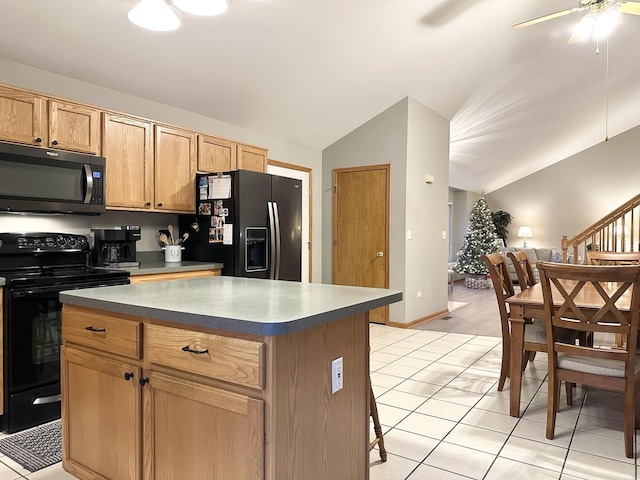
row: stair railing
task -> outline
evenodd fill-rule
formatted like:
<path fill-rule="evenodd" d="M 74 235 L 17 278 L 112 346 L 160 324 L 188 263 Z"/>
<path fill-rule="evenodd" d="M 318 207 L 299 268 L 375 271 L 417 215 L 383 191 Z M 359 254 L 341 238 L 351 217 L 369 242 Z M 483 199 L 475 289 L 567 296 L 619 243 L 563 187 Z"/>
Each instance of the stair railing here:
<path fill-rule="evenodd" d="M 564 263 L 583 263 L 585 252 L 589 250 L 619 252 L 629 252 L 640 251 L 640 212 L 640 193 L 580 233 L 569 239 L 566 235 L 562 237 L 561 244 Z"/>

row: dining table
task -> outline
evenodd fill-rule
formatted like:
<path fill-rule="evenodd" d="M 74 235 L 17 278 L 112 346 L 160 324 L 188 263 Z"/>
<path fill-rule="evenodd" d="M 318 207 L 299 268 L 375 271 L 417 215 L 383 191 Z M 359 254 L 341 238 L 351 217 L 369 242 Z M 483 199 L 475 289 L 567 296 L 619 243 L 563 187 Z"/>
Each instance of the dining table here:
<path fill-rule="evenodd" d="M 544 322 L 545 317 L 542 285 L 540 282 L 506 299 L 510 307 L 509 317 L 510 327 L 510 415 L 514 417 L 520 417 L 520 406 L 523 363 L 524 334 L 527 323 L 531 323 L 532 319 Z M 600 309 L 605 303 L 593 284 L 587 283 L 577 295 L 574 300 L 577 307 L 586 313 Z M 631 296 L 629 289 L 616 302 L 617 308 L 622 312 L 630 312 Z M 610 282 L 601 284 L 606 292 L 611 295 L 617 290 L 617 283 Z M 555 286 L 551 284 L 554 301 L 554 305 L 561 306 L 563 301 Z M 575 280 L 560 280 L 567 291 L 571 291 L 571 284 L 576 284 Z M 640 408 L 636 408 L 636 424 L 640 426 Z"/>

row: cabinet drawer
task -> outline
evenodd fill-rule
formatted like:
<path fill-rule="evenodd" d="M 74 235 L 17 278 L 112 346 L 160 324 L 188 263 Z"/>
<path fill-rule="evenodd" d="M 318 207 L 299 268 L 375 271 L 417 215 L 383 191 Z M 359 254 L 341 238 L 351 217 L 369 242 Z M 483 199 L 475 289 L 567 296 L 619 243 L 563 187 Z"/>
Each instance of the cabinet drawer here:
<path fill-rule="evenodd" d="M 260 342 L 197 332 L 175 328 L 153 325 L 149 325 L 146 333 L 147 349 L 147 359 L 156 364 L 174 368 L 254 388 L 264 389 L 264 344 Z"/>
<path fill-rule="evenodd" d="M 72 307 L 65 307 L 63 311 L 62 333 L 65 343 L 73 343 L 103 351 L 137 359 L 141 359 L 141 323 L 110 316 L 102 313 L 95 313 L 85 310 L 77 310 Z"/>

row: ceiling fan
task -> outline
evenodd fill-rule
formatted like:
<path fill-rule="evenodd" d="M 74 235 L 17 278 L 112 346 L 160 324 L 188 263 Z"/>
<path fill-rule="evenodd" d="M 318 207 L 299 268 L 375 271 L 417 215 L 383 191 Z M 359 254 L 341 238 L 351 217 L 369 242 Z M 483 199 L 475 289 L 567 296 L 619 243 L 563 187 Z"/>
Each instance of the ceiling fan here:
<path fill-rule="evenodd" d="M 513 25 L 512 28 L 516 29 L 530 26 L 542 22 L 577 12 L 584 11 L 588 11 L 580 21 L 574 32 L 566 43 L 571 44 L 590 38 L 591 34 L 597 35 L 609 32 L 613 21 L 622 13 L 640 15 L 640 2 L 615 0 L 578 0 L 578 6 L 539 17 L 520 23 Z"/>

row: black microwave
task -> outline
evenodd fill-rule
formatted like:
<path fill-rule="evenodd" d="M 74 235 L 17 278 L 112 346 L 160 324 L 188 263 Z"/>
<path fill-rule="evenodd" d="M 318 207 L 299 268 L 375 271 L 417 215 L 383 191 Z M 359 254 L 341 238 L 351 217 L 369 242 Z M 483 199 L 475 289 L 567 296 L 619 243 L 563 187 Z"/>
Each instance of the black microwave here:
<path fill-rule="evenodd" d="M 5 143 L 0 143 L 0 211 L 21 212 L 100 214 L 105 211 L 105 158 L 91 155 Z"/>

